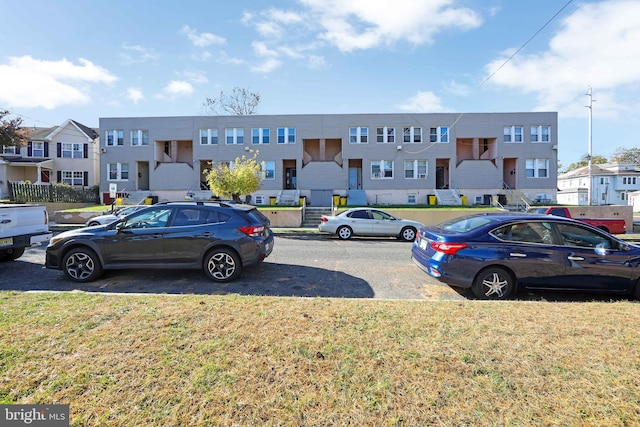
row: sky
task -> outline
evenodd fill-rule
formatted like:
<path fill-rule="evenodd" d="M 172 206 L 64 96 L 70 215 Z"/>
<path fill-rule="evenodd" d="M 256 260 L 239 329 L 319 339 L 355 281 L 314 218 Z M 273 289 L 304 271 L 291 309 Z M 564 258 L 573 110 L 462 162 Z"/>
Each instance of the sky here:
<path fill-rule="evenodd" d="M 206 114 L 203 105 L 206 98 L 215 98 L 238 87 L 260 94 L 259 114 L 436 113 L 514 112 L 553 111 L 558 113 L 559 162 L 565 167 L 590 153 L 609 157 L 618 149 L 640 146 L 636 129 L 640 124 L 640 0 L 240 0 L 236 1 L 94 0 L 0 0 L 0 110 L 7 110 L 27 126 L 57 126 L 69 119 L 97 128 L 100 117 L 185 116 Z"/>

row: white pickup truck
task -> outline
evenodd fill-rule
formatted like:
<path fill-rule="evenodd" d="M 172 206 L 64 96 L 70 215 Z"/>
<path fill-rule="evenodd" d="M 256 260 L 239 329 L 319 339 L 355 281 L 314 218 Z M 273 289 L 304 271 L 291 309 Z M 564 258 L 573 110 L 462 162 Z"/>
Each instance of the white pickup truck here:
<path fill-rule="evenodd" d="M 44 242 L 48 242 L 52 236 L 48 226 L 48 214 L 44 205 L 32 204 L 0 204 L 0 262 L 14 260 L 22 256 L 26 248 Z"/>

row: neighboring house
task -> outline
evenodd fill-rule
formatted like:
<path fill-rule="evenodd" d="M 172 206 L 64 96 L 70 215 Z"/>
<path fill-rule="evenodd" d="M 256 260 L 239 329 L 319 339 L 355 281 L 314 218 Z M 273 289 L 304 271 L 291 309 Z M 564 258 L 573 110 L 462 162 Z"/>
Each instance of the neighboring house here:
<path fill-rule="evenodd" d="M 262 188 L 251 196 L 255 205 L 285 200 L 284 195 L 290 192 L 305 198 L 310 206 L 330 206 L 336 195 L 347 197 L 349 204 L 425 204 L 435 199 L 440 204 L 488 204 L 495 200 L 505 203 L 517 203 L 522 199 L 555 199 L 557 172 L 557 112 L 533 112 L 526 113 L 348 114 L 272 115 L 160 117 L 101 118 L 100 188 L 104 199 L 108 201 L 109 184 L 116 184 L 118 192 L 129 193 L 138 200 L 151 195 L 161 200 L 183 199 L 187 193 L 204 198 L 210 197 L 205 181 L 206 171 L 214 162 L 229 162 L 256 149 L 263 174 Z"/>
<path fill-rule="evenodd" d="M 85 126 L 73 120 L 67 120 L 63 125 L 48 128 L 38 127 L 32 128 L 30 139 L 27 145 L 23 147 L 3 147 L 3 151 L 0 155 L 0 197 L 4 198 L 8 196 L 8 182 L 16 181 L 21 182 L 28 181 L 34 184 L 43 184 L 64 183 L 76 186 L 89 187 L 99 184 L 99 135 L 96 129 Z"/>
<path fill-rule="evenodd" d="M 589 188 L 591 188 L 591 205 L 629 205 L 629 195 L 634 192 L 640 190 L 640 165 L 613 163 L 592 165 L 590 174 L 587 166 L 558 175 L 558 203 L 570 205 L 589 205 Z"/>

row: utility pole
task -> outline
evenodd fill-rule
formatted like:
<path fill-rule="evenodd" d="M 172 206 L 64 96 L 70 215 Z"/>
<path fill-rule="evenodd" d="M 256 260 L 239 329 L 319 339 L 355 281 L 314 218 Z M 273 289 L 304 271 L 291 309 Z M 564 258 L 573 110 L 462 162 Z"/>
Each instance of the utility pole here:
<path fill-rule="evenodd" d="M 593 158 L 592 149 L 592 108 L 593 104 L 592 89 L 590 86 L 586 94 L 589 98 L 589 105 L 585 107 L 589 109 L 588 132 L 588 205 L 592 207 L 592 189 L 593 185 L 592 178 L 592 156 Z"/>

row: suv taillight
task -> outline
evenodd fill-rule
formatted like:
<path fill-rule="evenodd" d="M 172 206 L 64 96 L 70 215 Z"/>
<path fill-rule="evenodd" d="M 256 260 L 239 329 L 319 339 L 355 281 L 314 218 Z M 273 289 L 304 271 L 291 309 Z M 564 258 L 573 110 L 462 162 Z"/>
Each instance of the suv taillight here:
<path fill-rule="evenodd" d="M 239 230 L 245 234 L 252 237 L 257 237 L 261 235 L 264 231 L 265 227 L 262 225 L 258 226 L 247 226 L 239 227 L 238 230 Z"/>

